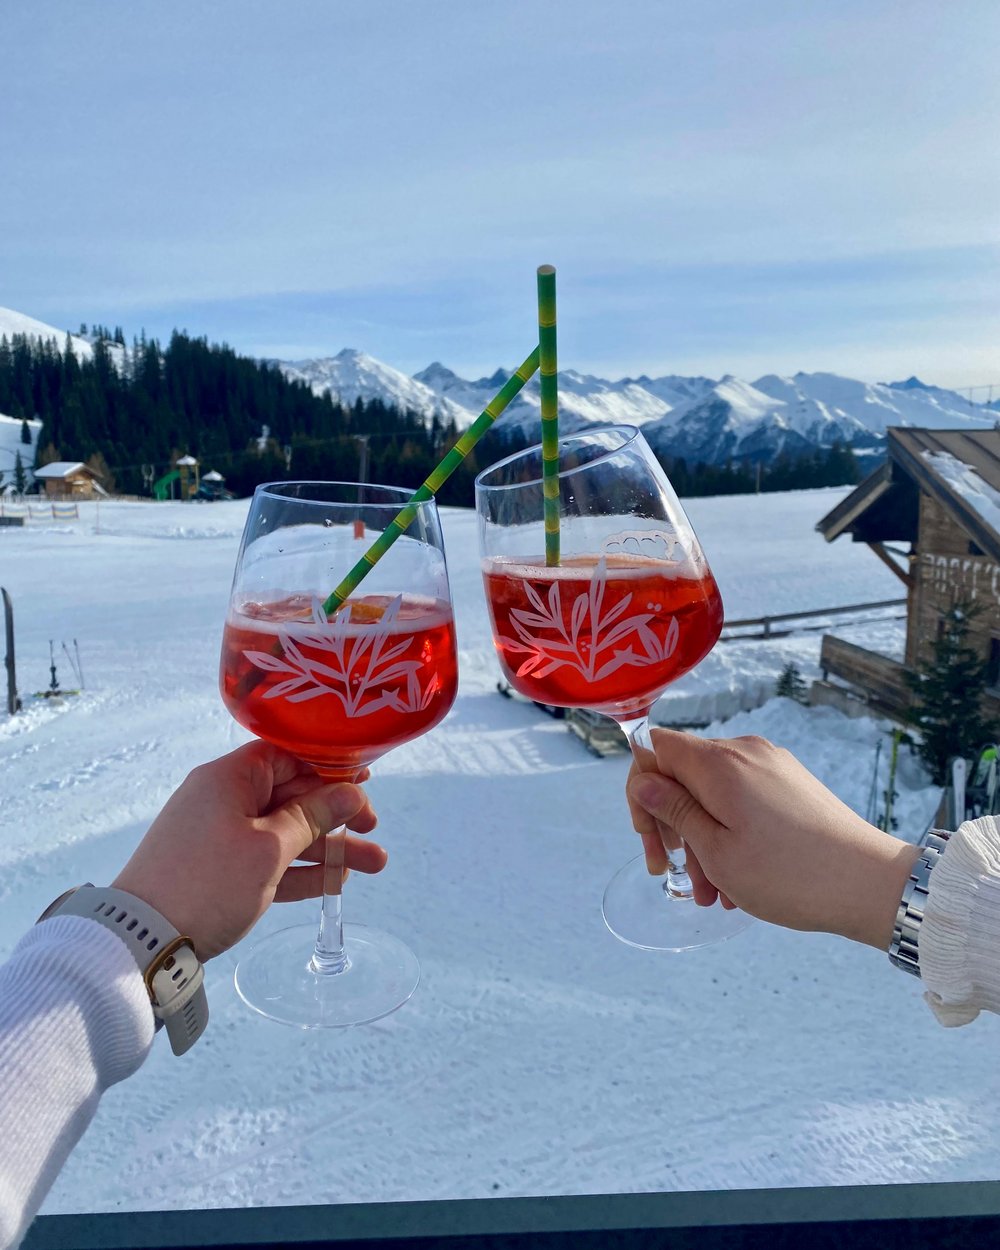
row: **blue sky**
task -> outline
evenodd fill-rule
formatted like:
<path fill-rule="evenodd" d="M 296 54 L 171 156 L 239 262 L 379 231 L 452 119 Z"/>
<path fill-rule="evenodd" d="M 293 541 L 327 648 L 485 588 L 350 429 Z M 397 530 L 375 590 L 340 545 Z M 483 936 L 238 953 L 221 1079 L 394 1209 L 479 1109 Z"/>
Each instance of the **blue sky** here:
<path fill-rule="evenodd" d="M 411 373 L 437 358 L 469 376 L 519 362 L 534 341 L 534 266 L 549 261 L 558 267 L 561 364 L 604 375 L 829 370 L 877 380 L 916 374 L 944 385 L 1000 382 L 1000 164 L 997 159 L 999 7 L 994 0 L 815 0 L 601 0 L 326 0 L 133 3 L 102 12 L 64 0 L 39 0 L 0 11 L 0 304 L 67 328 L 96 320 L 164 336 L 176 325 L 256 354 L 296 359 L 357 346 Z"/>

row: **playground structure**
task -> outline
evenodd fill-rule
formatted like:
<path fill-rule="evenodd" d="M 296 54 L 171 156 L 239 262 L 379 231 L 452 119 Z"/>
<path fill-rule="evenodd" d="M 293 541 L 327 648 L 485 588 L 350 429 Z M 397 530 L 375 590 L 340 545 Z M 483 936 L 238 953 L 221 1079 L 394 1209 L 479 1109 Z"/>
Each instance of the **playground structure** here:
<path fill-rule="evenodd" d="M 179 470 L 173 469 L 153 483 L 153 495 L 157 500 L 162 501 L 175 498 L 175 485 L 180 479 Z"/>
<path fill-rule="evenodd" d="M 156 499 L 162 501 L 179 497 L 182 500 L 188 500 L 194 497 L 199 485 L 199 462 L 193 456 L 185 455 L 177 460 L 173 468 L 153 484 L 153 494 Z"/>

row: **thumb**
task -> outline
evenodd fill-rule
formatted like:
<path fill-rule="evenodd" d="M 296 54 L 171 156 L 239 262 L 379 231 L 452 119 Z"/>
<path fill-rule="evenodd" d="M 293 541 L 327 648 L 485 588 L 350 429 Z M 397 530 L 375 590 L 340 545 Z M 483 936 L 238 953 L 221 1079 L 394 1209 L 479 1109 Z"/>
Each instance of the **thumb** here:
<path fill-rule="evenodd" d="M 361 788 L 351 783 L 343 782 L 330 785 L 320 785 L 305 793 L 293 796 L 267 818 L 267 822 L 279 836 L 288 861 L 298 857 L 320 836 L 346 823 L 358 814 L 367 802 L 367 797 Z"/>
<path fill-rule="evenodd" d="M 646 772 L 635 775 L 628 784 L 628 796 L 660 824 L 669 828 L 694 850 L 704 863 L 721 827 L 714 819 L 681 784 L 656 772 Z"/>

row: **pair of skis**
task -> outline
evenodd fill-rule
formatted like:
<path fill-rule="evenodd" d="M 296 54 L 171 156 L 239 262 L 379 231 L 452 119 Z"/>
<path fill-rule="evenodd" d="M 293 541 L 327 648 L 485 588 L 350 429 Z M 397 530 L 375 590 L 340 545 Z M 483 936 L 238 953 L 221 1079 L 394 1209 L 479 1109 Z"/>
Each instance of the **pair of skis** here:
<path fill-rule="evenodd" d="M 900 743 L 907 737 L 904 731 L 898 728 L 892 730 L 888 775 L 886 786 L 882 792 L 883 810 L 876 815 L 879 767 L 882 749 L 882 738 L 877 741 L 875 761 L 866 812 L 866 820 L 887 832 L 894 830 L 897 822 L 893 812 L 893 806 L 898 793 L 895 787 Z"/>
<path fill-rule="evenodd" d="M 955 829 L 962 821 L 1000 812 L 1000 745 L 991 742 L 981 749 L 971 769 L 967 760 L 961 757 L 954 758 L 950 764 L 951 814 Z"/>
<path fill-rule="evenodd" d="M 78 685 L 78 689 L 66 690 L 60 688 L 56 666 L 54 642 L 50 639 L 50 684 L 47 690 L 36 693 L 36 697 L 49 698 L 57 698 L 67 695 L 78 695 L 83 688 L 83 675 L 77 640 L 73 639 L 75 658 L 63 640 L 60 644 L 68 660 L 76 678 Z"/>

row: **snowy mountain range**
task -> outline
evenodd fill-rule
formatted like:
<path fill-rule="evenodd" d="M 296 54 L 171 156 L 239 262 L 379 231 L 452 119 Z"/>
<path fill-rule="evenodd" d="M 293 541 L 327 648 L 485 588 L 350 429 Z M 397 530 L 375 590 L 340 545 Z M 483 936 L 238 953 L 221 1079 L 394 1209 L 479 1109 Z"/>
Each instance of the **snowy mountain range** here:
<path fill-rule="evenodd" d="M 721 463 L 730 458 L 768 461 L 781 452 L 798 453 L 840 441 L 859 449 L 880 447 L 888 426 L 918 426 L 932 428 L 992 428 L 997 415 L 985 405 L 972 405 L 957 393 L 925 384 L 914 378 L 892 383 L 868 383 L 829 373 L 798 373 L 791 377 L 765 375 L 751 383 L 728 375 L 717 381 L 707 377 L 643 376 L 612 381 L 566 369 L 559 374 L 560 427 L 570 432 L 598 423 L 622 422 L 639 426 L 655 451 L 694 462 Z M 375 397 L 432 416 L 454 419 L 461 429 L 471 422 L 510 375 L 501 368 L 490 376 L 467 381 L 437 361 L 411 377 L 361 352 L 347 348 L 332 358 L 279 363 L 286 375 L 308 383 L 318 393 L 329 391 L 346 403 Z M 530 436 L 539 429 L 539 392 L 536 374 L 497 423 Z"/>
<path fill-rule="evenodd" d="M 40 340 L 54 340 L 60 352 L 65 351 L 68 342 L 78 360 L 85 361 L 93 358 L 95 340 L 93 336 L 70 333 L 13 310 L 0 307 L 0 339 L 7 338 L 9 342 L 15 335 Z M 113 363 L 120 368 L 126 350 L 119 344 L 105 339 L 105 343 Z"/>
<path fill-rule="evenodd" d="M 730 458 L 769 461 L 782 452 L 796 454 L 841 441 L 859 450 L 880 448 L 888 426 L 916 426 L 930 428 L 992 428 L 998 417 L 995 407 L 971 403 L 955 392 L 926 385 L 914 377 L 901 382 L 868 383 L 830 373 L 799 373 L 787 378 L 770 373 L 750 382 L 727 375 L 719 379 L 670 375 L 609 380 L 563 368 L 559 376 L 560 427 L 569 433 L 594 424 L 621 422 L 639 426 L 654 449 L 664 456 L 688 458 L 689 462 L 721 463 Z M 346 404 L 374 399 L 467 427 L 511 374 L 500 368 L 491 376 L 468 380 L 436 361 L 412 377 L 363 352 L 347 348 L 334 356 L 296 361 L 273 361 L 289 378 L 308 384 L 316 394 L 331 393 Z M 497 425 L 531 437 L 539 430 L 540 406 L 537 374 L 507 409 Z M 0 308 L 0 337 L 22 334 L 37 338 L 54 338 L 64 348 L 68 334 L 14 311 Z M 93 355 L 92 341 L 84 336 L 68 335 L 73 350 L 81 360 Z M 116 359 L 123 349 L 113 344 Z"/>

